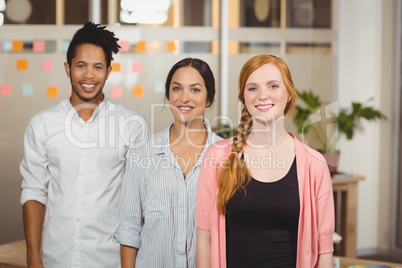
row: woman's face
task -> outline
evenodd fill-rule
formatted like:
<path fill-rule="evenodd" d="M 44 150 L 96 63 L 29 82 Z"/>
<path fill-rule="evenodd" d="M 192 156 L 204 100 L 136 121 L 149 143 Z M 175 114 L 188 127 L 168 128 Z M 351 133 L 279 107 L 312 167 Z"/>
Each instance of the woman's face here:
<path fill-rule="evenodd" d="M 273 122 L 282 117 L 287 104 L 290 100 L 290 96 L 287 91 L 280 71 L 274 64 L 268 63 L 255 70 L 249 77 L 246 82 L 244 93 L 244 101 L 247 108 L 253 119 L 253 125 L 258 122 L 265 124 L 268 122 Z"/>
<path fill-rule="evenodd" d="M 196 120 L 203 119 L 205 107 L 211 105 L 207 100 L 207 90 L 205 86 L 204 80 L 197 70 L 190 66 L 178 68 L 172 77 L 169 89 L 169 102 L 171 111 L 175 118 L 175 122 L 188 123 Z"/>

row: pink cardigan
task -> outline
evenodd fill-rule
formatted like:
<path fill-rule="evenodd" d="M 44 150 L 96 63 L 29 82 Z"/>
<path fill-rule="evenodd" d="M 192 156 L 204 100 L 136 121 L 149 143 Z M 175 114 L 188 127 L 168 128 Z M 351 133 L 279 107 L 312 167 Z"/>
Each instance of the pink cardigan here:
<path fill-rule="evenodd" d="M 327 164 L 321 154 L 305 145 L 294 137 L 300 200 L 300 210 L 298 230 L 297 261 L 297 268 L 310 268 L 314 267 L 320 254 L 333 252 L 334 210 L 332 184 Z M 218 213 L 216 206 L 216 199 L 218 191 L 217 183 L 220 170 L 224 162 L 230 154 L 231 150 L 231 146 L 233 138 L 217 142 L 209 147 L 204 157 L 200 172 L 196 198 L 196 226 L 201 229 L 211 231 L 211 268 L 226 268 L 226 249 L 225 216 Z"/>

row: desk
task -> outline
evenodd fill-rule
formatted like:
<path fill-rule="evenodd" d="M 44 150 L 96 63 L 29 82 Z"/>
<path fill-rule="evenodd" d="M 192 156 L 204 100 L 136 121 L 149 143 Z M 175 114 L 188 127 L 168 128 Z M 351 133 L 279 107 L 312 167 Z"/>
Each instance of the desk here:
<path fill-rule="evenodd" d="M 23 240 L 14 242 L 8 244 L 0 245 L 0 268 L 23 268 L 27 267 L 26 260 L 26 251 L 25 240 Z"/>
<path fill-rule="evenodd" d="M 337 178 L 333 178 L 332 181 L 334 195 L 335 209 L 335 231 L 343 237 L 341 244 L 335 245 L 335 254 L 348 257 L 357 257 L 356 235 L 357 223 L 357 185 L 359 181 L 364 180 L 364 177 L 357 175 L 347 175 L 347 177 Z"/>
<path fill-rule="evenodd" d="M 333 257 L 338 257 L 340 260 L 340 267 L 343 268 L 348 268 L 349 266 L 356 265 L 386 265 L 391 267 L 392 268 L 396 268 L 400 267 L 402 268 L 402 264 L 394 263 L 382 262 L 369 260 L 359 259 L 354 258 L 342 257 L 335 256 Z"/>

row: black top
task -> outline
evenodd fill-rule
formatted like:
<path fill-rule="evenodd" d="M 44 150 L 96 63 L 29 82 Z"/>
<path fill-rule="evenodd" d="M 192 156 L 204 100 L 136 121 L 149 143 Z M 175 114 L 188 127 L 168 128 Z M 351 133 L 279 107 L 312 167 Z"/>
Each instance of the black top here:
<path fill-rule="evenodd" d="M 227 268 L 242 268 L 247 267 L 254 268 L 261 267 L 268 268 L 281 267 L 292 268 L 296 267 L 298 226 L 300 206 L 296 163 L 295 158 L 291 167 L 287 174 L 281 179 L 277 181 L 269 183 L 261 182 L 252 178 L 246 187 L 246 196 L 243 190 L 238 190 L 230 200 L 227 205 L 226 222 L 226 246 Z"/>

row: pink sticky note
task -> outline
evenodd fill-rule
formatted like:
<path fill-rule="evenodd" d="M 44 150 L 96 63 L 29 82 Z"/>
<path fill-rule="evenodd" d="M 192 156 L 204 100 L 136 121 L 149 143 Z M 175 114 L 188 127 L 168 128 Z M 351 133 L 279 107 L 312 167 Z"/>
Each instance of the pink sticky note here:
<path fill-rule="evenodd" d="M 122 95 L 123 91 L 121 86 L 113 86 L 111 89 L 111 97 L 114 98 L 122 98 Z"/>
<path fill-rule="evenodd" d="M 136 62 L 132 64 L 132 72 L 135 73 L 142 73 L 142 64 L 140 62 Z"/>
<path fill-rule="evenodd" d="M 45 43 L 44 41 L 36 40 L 37 41 L 33 41 L 33 51 L 36 52 L 44 52 L 45 50 Z"/>
<path fill-rule="evenodd" d="M 46 59 L 42 61 L 42 70 L 45 71 L 53 71 L 53 60 L 50 60 Z"/>
<path fill-rule="evenodd" d="M 11 96 L 12 94 L 12 89 L 11 84 L 3 84 L 1 85 L 0 86 L 0 96 Z"/>
<path fill-rule="evenodd" d="M 130 43 L 127 41 L 121 41 L 119 42 L 120 48 L 120 50 L 118 51 L 123 52 L 129 52 L 130 48 Z"/>

